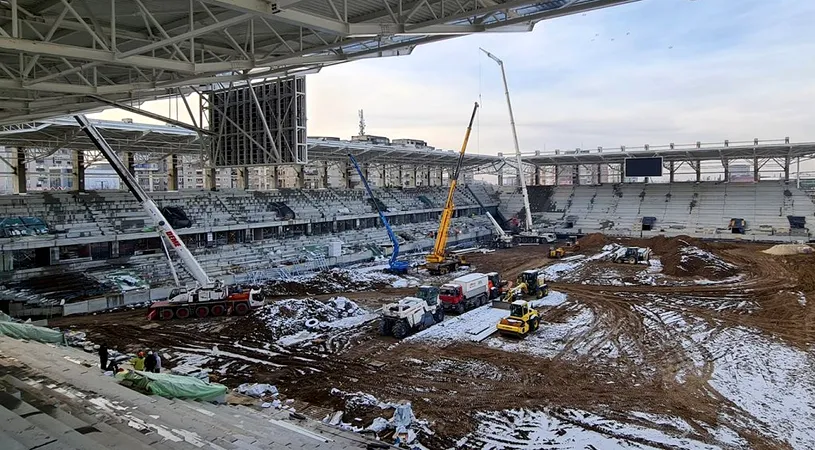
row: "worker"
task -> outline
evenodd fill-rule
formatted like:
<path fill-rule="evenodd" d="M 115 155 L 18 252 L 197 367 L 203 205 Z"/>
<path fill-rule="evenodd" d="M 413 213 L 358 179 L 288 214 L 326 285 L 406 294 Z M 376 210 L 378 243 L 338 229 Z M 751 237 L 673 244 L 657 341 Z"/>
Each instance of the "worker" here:
<path fill-rule="evenodd" d="M 154 372 L 156 373 L 160 373 L 161 371 L 161 358 L 157 350 L 156 352 L 155 350 L 154 355 L 156 359 L 156 364 Z"/>
<path fill-rule="evenodd" d="M 139 352 L 136 357 L 130 360 L 130 362 L 133 366 L 135 371 L 143 371 L 145 368 L 145 361 L 144 354 L 143 352 Z"/>
<path fill-rule="evenodd" d="M 155 370 L 156 363 L 156 359 L 154 354 L 152 351 L 148 351 L 148 353 L 144 361 L 144 369 L 148 372 L 153 373 Z"/>
<path fill-rule="evenodd" d="M 108 365 L 107 363 L 108 357 L 108 349 L 106 343 L 102 342 L 99 347 L 98 353 L 100 360 L 100 367 L 102 371 L 105 371 Z"/>

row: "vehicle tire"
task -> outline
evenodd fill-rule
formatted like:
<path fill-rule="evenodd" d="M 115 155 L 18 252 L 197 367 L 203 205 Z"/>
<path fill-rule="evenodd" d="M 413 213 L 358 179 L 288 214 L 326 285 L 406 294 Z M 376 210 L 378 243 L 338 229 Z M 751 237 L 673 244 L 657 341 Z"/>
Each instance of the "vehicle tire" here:
<path fill-rule="evenodd" d="M 544 290 L 540 289 L 538 289 L 536 293 L 536 297 L 539 299 L 544 297 L 545 295 Z"/>
<path fill-rule="evenodd" d="M 406 322 L 404 321 L 399 321 L 393 325 L 392 330 L 393 336 L 398 339 L 402 339 L 408 335 L 410 330 Z"/>
<path fill-rule="evenodd" d="M 531 320 L 530 321 L 530 328 L 531 332 L 538 330 L 539 326 L 539 318 L 536 317 Z"/>
<path fill-rule="evenodd" d="M 247 303 L 243 302 L 239 303 L 236 303 L 233 308 L 233 311 L 235 315 L 241 316 L 246 315 L 249 311 L 249 307 Z"/>
<path fill-rule="evenodd" d="M 482 295 L 480 298 L 479 306 L 483 306 L 487 304 L 489 301 L 489 299 L 487 295 L 485 294 L 486 295 Z"/>
<path fill-rule="evenodd" d="M 205 306 L 200 306 L 195 309 L 195 313 L 196 317 L 200 318 L 204 318 L 208 316 L 209 314 L 209 308 Z"/>
<path fill-rule="evenodd" d="M 159 314 L 159 318 L 162 320 L 169 320 L 173 319 L 174 315 L 174 313 L 172 309 L 166 308 L 167 309 L 162 309 Z"/>
<path fill-rule="evenodd" d="M 309 330 L 311 330 L 316 329 L 319 325 L 319 320 L 314 318 L 310 318 L 305 321 L 305 327 Z"/>
<path fill-rule="evenodd" d="M 210 310 L 211 315 L 214 316 L 223 316 L 226 310 L 224 306 L 222 305 L 213 305 Z"/>
<path fill-rule="evenodd" d="M 465 312 L 465 308 L 464 304 L 460 302 L 461 303 L 458 303 L 456 307 L 456 311 L 458 314 L 462 314 Z"/>
<path fill-rule="evenodd" d="M 190 315 L 190 310 L 187 308 L 178 308 L 175 312 L 175 316 L 180 319 L 185 319 L 189 317 Z"/>
<path fill-rule="evenodd" d="M 446 267 L 442 267 L 444 268 L 440 268 L 438 272 L 439 272 L 440 275 L 446 275 L 448 271 Z"/>
<path fill-rule="evenodd" d="M 384 336 L 388 336 L 391 335 L 392 330 L 389 321 L 382 319 L 379 323 L 379 331 L 380 335 Z"/>
<path fill-rule="evenodd" d="M 434 314 L 434 318 L 436 322 L 436 323 L 440 323 L 444 320 L 445 314 L 444 308 L 442 307 L 437 307 L 436 313 Z"/>

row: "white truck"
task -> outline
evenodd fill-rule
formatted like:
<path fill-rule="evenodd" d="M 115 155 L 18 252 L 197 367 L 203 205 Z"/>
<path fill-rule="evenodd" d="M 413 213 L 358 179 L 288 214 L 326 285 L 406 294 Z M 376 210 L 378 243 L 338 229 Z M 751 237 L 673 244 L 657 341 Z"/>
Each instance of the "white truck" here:
<path fill-rule="evenodd" d="M 397 302 L 383 306 L 383 312 L 379 326 L 380 334 L 384 336 L 393 335 L 396 339 L 401 339 L 414 332 L 422 330 L 444 320 L 444 311 L 438 301 L 439 293 L 439 288 L 431 286 L 420 286 L 417 291 L 416 297 L 407 297 Z"/>
<path fill-rule="evenodd" d="M 441 286 L 439 297 L 445 310 L 450 310 L 458 312 L 459 314 L 479 306 L 485 305 L 489 300 L 489 280 L 487 274 L 475 273 L 472 273 L 459 277 Z"/>

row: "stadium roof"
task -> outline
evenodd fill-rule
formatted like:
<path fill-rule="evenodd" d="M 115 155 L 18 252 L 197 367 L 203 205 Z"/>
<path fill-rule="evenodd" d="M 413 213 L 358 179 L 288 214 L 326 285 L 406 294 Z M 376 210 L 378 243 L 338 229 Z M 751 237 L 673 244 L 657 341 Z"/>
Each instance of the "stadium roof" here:
<path fill-rule="evenodd" d="M 750 141 L 702 144 L 655 146 L 634 148 L 600 149 L 581 149 L 551 153 L 522 154 L 522 161 L 526 163 L 541 166 L 550 166 L 584 164 L 616 164 L 623 163 L 626 158 L 639 158 L 662 157 L 664 162 L 701 161 L 715 161 L 759 158 L 810 157 L 815 156 L 815 143 L 789 143 L 788 139 L 761 142 L 757 141 Z"/>
<path fill-rule="evenodd" d="M 115 151 L 160 154 L 188 154 L 201 155 L 202 143 L 207 141 L 207 136 L 200 137 L 196 132 L 178 126 L 131 123 L 95 119 L 91 120 Z M 455 151 L 435 150 L 396 145 L 374 145 L 365 143 L 308 138 L 308 152 L 310 160 L 346 160 L 351 152 L 360 163 L 425 165 L 434 166 L 450 166 L 456 163 L 459 154 Z M 19 125 L 0 126 L 0 146 L 27 148 L 41 151 L 56 150 L 63 148 L 97 151 L 97 149 L 80 129 L 75 119 L 70 116 L 56 119 L 42 120 Z M 492 155 L 465 154 L 464 166 L 471 167 L 501 163 L 502 158 Z"/>
<path fill-rule="evenodd" d="M 138 104 L 148 100 L 188 93 L 195 87 L 318 71 L 322 67 L 360 59 L 407 55 L 418 45 L 473 33 L 530 31 L 538 21 L 640 0 L 317 0 L 0 0 L 0 126 L 98 109 L 122 102 Z"/>

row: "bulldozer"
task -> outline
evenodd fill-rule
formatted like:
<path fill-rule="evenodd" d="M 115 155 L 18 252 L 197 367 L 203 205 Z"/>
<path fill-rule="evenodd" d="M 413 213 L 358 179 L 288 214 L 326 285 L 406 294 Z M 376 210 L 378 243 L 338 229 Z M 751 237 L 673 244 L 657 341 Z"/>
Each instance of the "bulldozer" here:
<path fill-rule="evenodd" d="M 540 318 L 537 310 L 533 308 L 529 302 L 522 300 L 514 300 L 510 306 L 510 315 L 502 319 L 497 325 L 497 329 L 500 334 L 517 337 L 524 337 L 538 329 L 540 322 Z"/>
<path fill-rule="evenodd" d="M 565 255 L 565 250 L 561 247 L 557 247 L 559 248 L 554 248 L 549 250 L 549 258 L 555 259 L 559 259 L 564 257 Z"/>

